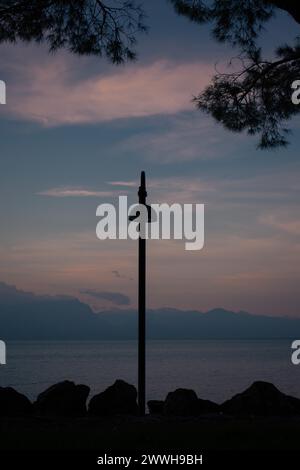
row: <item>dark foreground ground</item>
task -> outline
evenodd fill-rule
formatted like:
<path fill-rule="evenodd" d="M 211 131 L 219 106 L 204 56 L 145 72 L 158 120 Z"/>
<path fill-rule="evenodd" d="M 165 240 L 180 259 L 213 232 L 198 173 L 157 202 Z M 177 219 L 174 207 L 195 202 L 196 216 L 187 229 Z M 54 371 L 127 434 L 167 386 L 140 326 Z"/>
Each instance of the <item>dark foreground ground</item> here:
<path fill-rule="evenodd" d="M 128 450 L 144 451 L 148 450 L 165 452 L 170 449 L 184 452 L 190 450 L 194 451 L 217 450 L 270 450 L 283 451 L 300 449 L 300 418 L 247 418 L 235 419 L 222 416 L 194 418 L 158 418 L 148 416 L 144 418 L 120 417 L 105 419 L 90 418 L 72 419 L 25 418 L 1 418 L 0 423 L 0 450 L 44 450 L 48 451 L 65 450 L 76 450 L 80 451 L 91 450 L 99 451 Z"/>

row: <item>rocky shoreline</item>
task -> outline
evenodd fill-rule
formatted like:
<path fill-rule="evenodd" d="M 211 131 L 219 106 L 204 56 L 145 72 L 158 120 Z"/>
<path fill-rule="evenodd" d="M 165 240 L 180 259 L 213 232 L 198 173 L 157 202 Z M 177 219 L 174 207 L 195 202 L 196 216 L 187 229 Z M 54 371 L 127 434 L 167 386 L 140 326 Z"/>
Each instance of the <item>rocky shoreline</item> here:
<path fill-rule="evenodd" d="M 24 417 L 28 416 L 45 417 L 86 417 L 139 416 L 137 401 L 137 392 L 135 387 L 122 380 L 116 380 L 114 384 L 103 391 L 93 396 L 87 404 L 90 389 L 87 385 L 79 384 L 67 380 L 53 385 L 38 395 L 36 401 L 32 403 L 26 396 L 9 387 L 0 387 L 0 418 L 7 417 Z M 164 400 L 149 400 L 148 408 L 150 416 L 175 417 L 197 417 L 205 415 L 223 416 L 292 417 L 300 416 L 300 399 L 285 394 L 278 390 L 272 383 L 257 381 L 244 391 L 220 404 L 201 398 L 192 390 L 181 388 L 169 393 Z"/>
<path fill-rule="evenodd" d="M 273 384 L 265 382 L 254 382 L 249 388 L 220 404 L 199 398 L 193 390 L 179 389 L 169 393 L 165 400 L 152 400 L 148 402 L 149 413 L 142 418 L 138 413 L 136 387 L 118 379 L 113 385 L 93 397 L 87 402 L 90 390 L 88 386 L 66 381 L 53 385 L 39 395 L 34 403 L 14 389 L 0 387 L 0 448 L 4 450 L 46 450 L 136 449 L 150 449 L 155 450 L 178 449 L 182 450 L 203 448 L 213 450 L 248 449 L 299 449 L 298 438 L 300 434 L 300 399 L 286 395 L 278 390 Z"/>

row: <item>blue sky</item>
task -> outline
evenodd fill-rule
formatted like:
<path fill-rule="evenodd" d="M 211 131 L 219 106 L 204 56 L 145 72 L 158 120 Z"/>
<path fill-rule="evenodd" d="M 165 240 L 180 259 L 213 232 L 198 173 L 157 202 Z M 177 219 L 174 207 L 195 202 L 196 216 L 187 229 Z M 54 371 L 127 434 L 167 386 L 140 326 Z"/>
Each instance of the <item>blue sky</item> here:
<path fill-rule="evenodd" d="M 111 307 L 111 302 L 82 294 L 88 291 L 119 293 L 129 296 L 132 307 L 136 305 L 136 244 L 131 241 L 100 241 L 95 238 L 96 210 L 99 203 L 116 201 L 118 195 L 127 193 L 133 202 L 137 191 L 133 186 L 112 185 L 111 182 L 137 182 L 140 169 L 145 169 L 148 177 L 150 202 L 197 202 L 206 204 L 205 246 L 203 251 L 187 253 L 182 243 L 170 241 L 153 241 L 149 243 L 148 306 L 207 309 L 219 306 L 236 310 L 248 310 L 254 313 L 300 315 L 299 277 L 300 233 L 299 202 L 299 121 L 290 122 L 293 132 L 289 148 L 270 152 L 257 151 L 255 138 L 230 133 L 193 108 L 191 98 L 208 83 L 216 62 L 223 68 L 235 52 L 211 39 L 208 28 L 195 25 L 176 15 L 166 1 L 146 2 L 150 32 L 140 38 L 138 46 L 139 61 L 118 68 L 96 58 L 78 58 L 63 52 L 51 56 L 43 46 L 0 46 L 0 78 L 7 82 L 7 105 L 0 107 L 0 214 L 1 218 L 0 275 L 1 280 L 38 293 L 77 295 L 97 309 Z M 285 15 L 280 15 L 268 25 L 261 41 L 267 54 L 297 34 L 296 25 Z M 88 197 L 75 197 L 76 191 L 84 189 L 92 194 Z M 63 197 L 66 190 L 73 191 L 74 197 Z"/>

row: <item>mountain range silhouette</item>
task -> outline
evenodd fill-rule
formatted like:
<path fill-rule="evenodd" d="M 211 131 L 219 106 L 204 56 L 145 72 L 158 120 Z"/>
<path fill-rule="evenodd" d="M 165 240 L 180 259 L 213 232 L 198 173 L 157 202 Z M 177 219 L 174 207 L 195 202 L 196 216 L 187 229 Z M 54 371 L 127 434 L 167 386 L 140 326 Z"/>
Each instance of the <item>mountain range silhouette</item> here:
<path fill-rule="evenodd" d="M 13 286 L 0 281 L 0 339 L 5 340 L 127 340 L 137 338 L 137 311 L 133 309 L 112 309 L 95 313 L 89 306 L 74 297 L 64 296 L 43 296 L 19 290 Z M 152 339 L 257 339 L 295 338 L 300 330 L 300 318 L 278 317 L 263 315 L 256 315 L 241 311 L 234 312 L 219 308 L 205 312 L 189 310 L 181 310 L 173 308 L 163 308 L 159 309 L 147 309 L 147 338 Z"/>

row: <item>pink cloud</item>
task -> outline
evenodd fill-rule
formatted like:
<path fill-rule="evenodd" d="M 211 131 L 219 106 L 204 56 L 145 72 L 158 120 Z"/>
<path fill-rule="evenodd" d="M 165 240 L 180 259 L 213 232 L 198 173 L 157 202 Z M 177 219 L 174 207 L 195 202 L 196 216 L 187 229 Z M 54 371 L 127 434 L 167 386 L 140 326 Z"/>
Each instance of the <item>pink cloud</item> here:
<path fill-rule="evenodd" d="M 137 187 L 139 185 L 138 181 L 112 181 L 108 182 L 108 184 L 113 186 L 128 187 Z"/>
<path fill-rule="evenodd" d="M 211 75 L 211 67 L 204 63 L 187 63 L 181 64 L 163 60 L 157 61 L 149 65 L 129 65 L 123 68 L 115 68 L 108 74 L 98 75 L 78 81 L 74 81 L 73 67 L 68 62 L 70 58 L 63 56 L 50 57 L 47 62 L 27 64 L 21 62 L 13 72 L 18 74 L 17 84 L 11 89 L 10 99 L 6 109 L 12 115 L 22 119 L 35 122 L 47 126 L 55 126 L 67 124 L 94 123 L 123 118 L 130 118 L 148 116 L 159 114 L 173 114 L 186 110 L 193 110 L 191 98 L 207 84 Z"/>
<path fill-rule="evenodd" d="M 38 191 L 37 195 L 53 197 L 106 197 L 115 196 L 119 193 L 112 191 L 100 191 L 84 188 L 62 187 L 53 188 L 39 192 Z"/>
<path fill-rule="evenodd" d="M 263 224 L 264 223 L 277 230 L 282 231 L 287 233 L 298 237 L 300 234 L 300 220 L 298 215 L 295 215 L 295 218 L 292 218 L 290 213 L 287 218 L 287 216 L 282 210 L 281 213 L 275 213 L 266 215 L 261 217 L 260 220 Z"/>

